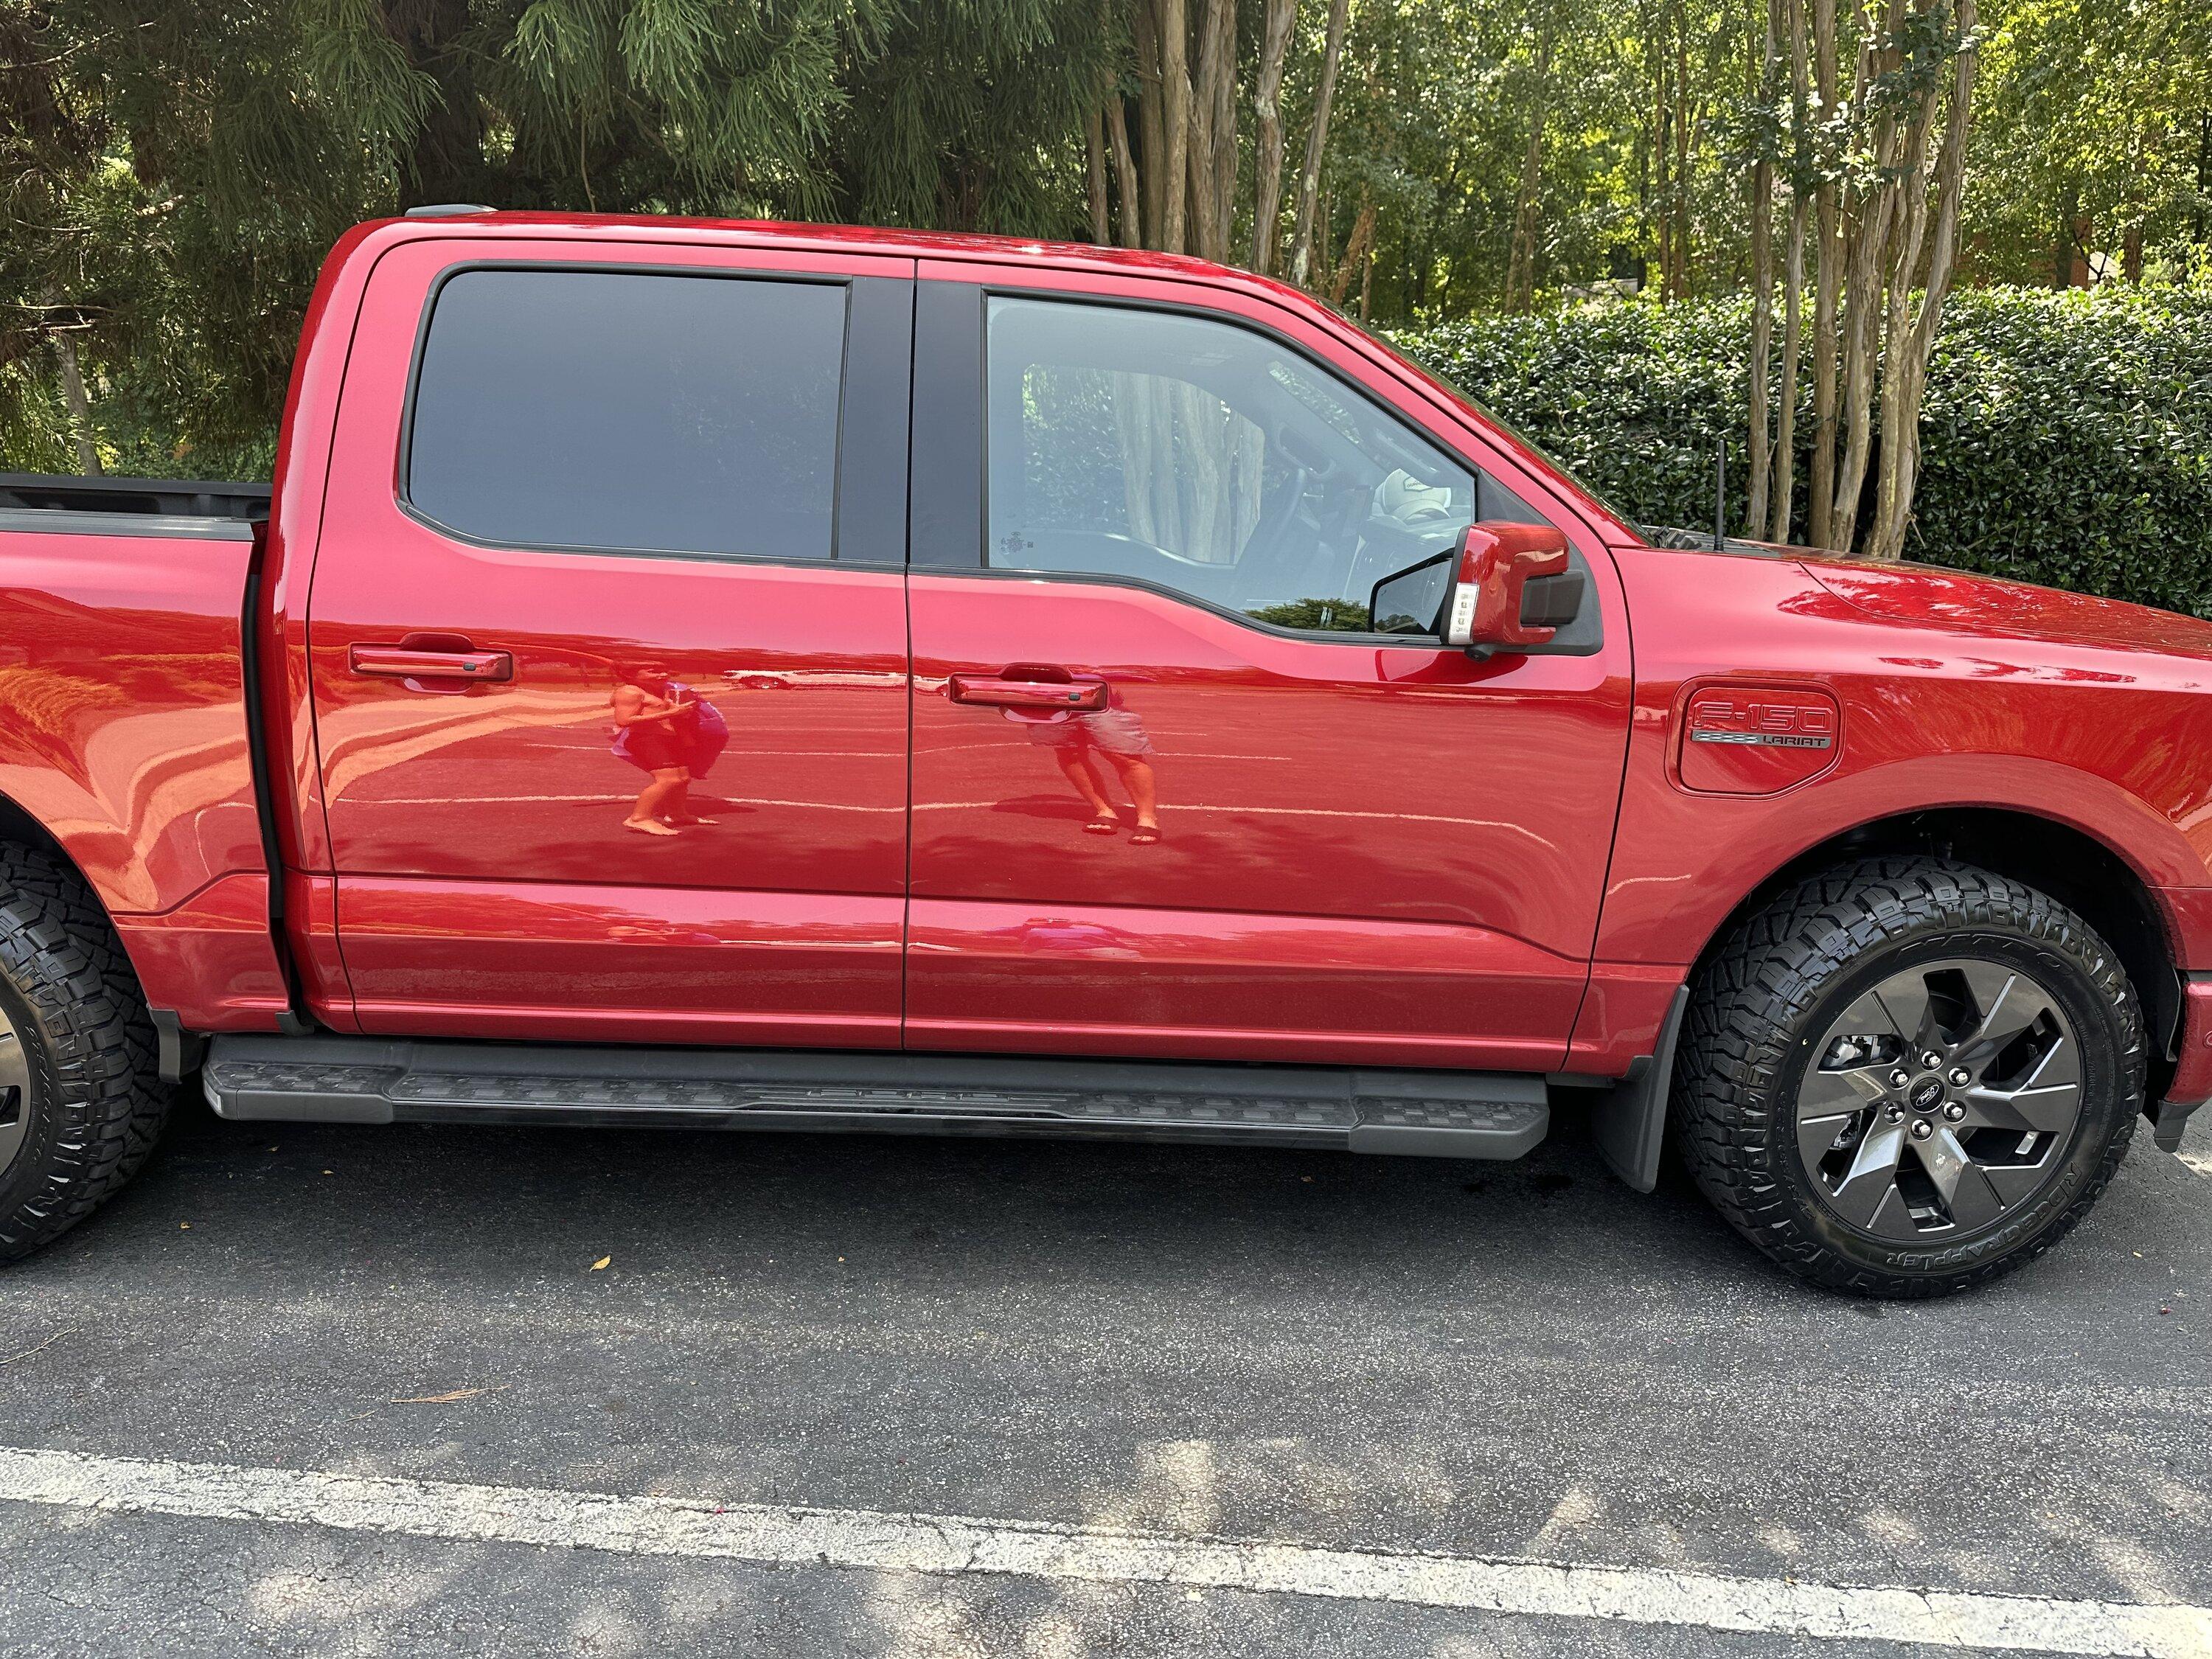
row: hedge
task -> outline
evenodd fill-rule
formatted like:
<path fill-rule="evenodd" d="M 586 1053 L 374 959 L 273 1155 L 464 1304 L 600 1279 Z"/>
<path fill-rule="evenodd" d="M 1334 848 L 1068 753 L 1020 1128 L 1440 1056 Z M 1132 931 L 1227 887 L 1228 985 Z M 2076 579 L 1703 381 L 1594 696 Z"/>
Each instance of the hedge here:
<path fill-rule="evenodd" d="M 2212 293 L 2114 288 L 2087 292 L 1992 288 L 1954 295 L 1931 365 L 1923 420 L 1923 468 L 1906 556 L 2212 617 Z M 1662 307 L 1637 302 L 1587 303 L 1540 316 L 1483 319 L 1394 333 L 1393 342 L 1521 429 L 1634 521 L 1699 527 L 1712 524 L 1716 446 L 1729 443 L 1729 533 L 1742 533 L 1747 476 L 1743 417 L 1747 383 L 1749 307 L 1740 300 Z M 1805 458 L 1799 456 L 1796 537 L 1803 536 Z M 1801 434 L 1810 428 L 1810 383 L 1798 418 Z"/>

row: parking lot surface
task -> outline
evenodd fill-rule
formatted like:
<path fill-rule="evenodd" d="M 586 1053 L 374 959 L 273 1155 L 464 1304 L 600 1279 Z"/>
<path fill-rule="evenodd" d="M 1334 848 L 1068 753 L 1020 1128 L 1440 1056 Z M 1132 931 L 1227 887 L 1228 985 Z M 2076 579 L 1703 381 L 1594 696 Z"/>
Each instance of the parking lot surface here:
<path fill-rule="evenodd" d="M 1529 1160 L 1500 1166 L 1215 1149 L 822 1137 L 225 1125 L 188 1100 L 155 1164 L 108 1210 L 0 1283 L 0 1652 L 708 1654 L 944 1656 L 1869 1655 L 1939 1650 L 2212 1651 L 2212 1125 L 2193 1126 L 2182 1162 L 2139 1143 L 2098 1212 L 2056 1253 L 1994 1288 L 1932 1306 L 1864 1304 L 1803 1290 L 1737 1241 L 1678 1176 L 1642 1198 L 1609 1179 L 1571 1119 Z"/>

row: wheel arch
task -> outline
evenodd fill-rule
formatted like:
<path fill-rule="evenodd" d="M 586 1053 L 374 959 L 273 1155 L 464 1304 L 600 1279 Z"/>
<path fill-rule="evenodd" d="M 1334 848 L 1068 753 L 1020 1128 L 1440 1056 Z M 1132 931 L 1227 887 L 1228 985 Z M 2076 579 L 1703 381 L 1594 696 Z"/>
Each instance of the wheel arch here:
<path fill-rule="evenodd" d="M 26 846 L 45 852 L 72 870 L 94 896 L 112 926 L 115 915 L 110 899 L 92 879 L 82 860 L 40 818 L 4 792 L 0 792 L 0 843 Z"/>
<path fill-rule="evenodd" d="M 1823 869 L 1863 857 L 1891 854 L 1922 854 L 1972 865 L 2039 889 L 2079 914 L 2112 945 L 2141 1001 L 2151 1051 L 2147 1099 L 2160 1099 L 2171 1073 L 2183 994 L 2172 925 L 2151 885 L 2134 865 L 2105 841 L 2069 823 L 2014 807 L 1960 806 L 1901 812 L 1841 830 L 1802 850 L 1748 890 L 1703 943 L 1690 972 L 1692 980 L 1742 922 L 1782 891 Z"/>

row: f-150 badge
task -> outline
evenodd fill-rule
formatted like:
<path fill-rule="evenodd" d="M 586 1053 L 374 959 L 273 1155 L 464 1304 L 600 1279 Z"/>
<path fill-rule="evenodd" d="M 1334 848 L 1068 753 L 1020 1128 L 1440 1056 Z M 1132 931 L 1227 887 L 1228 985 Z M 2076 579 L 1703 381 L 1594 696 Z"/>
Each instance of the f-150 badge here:
<path fill-rule="evenodd" d="M 1840 710 L 1826 692 L 1814 690 L 1708 685 L 1694 692 L 1686 707 L 1684 724 L 1687 742 L 1679 761 L 1682 786 L 1703 793 L 1760 794 L 1786 789 L 1824 770 L 1832 762 L 1840 735 Z"/>

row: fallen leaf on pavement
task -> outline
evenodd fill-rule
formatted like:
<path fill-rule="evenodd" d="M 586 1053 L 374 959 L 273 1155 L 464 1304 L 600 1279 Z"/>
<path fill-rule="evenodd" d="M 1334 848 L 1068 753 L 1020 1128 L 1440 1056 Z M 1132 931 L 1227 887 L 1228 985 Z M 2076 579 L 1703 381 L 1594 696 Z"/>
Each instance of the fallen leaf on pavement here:
<path fill-rule="evenodd" d="M 589 1271 L 596 1272 L 606 1269 L 611 1266 L 611 1255 L 600 1258 L 592 1264 Z"/>

